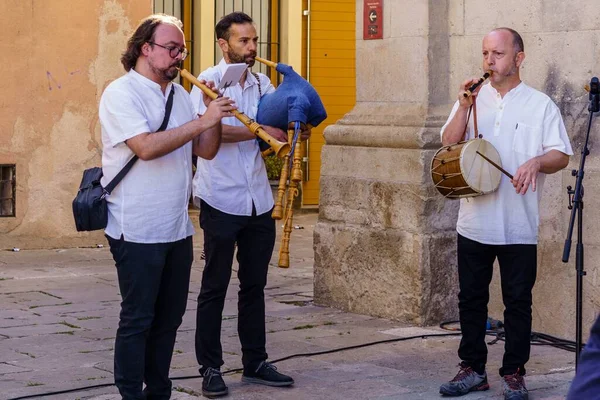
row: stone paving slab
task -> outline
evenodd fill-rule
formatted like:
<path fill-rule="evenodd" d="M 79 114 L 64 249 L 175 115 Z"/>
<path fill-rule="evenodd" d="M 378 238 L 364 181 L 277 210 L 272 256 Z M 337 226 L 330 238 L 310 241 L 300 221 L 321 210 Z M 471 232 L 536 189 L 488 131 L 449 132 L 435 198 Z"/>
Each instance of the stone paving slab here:
<path fill-rule="evenodd" d="M 120 298 L 113 261 L 107 248 L 95 248 L 91 244 L 90 248 L 0 252 L 0 399 L 72 389 L 112 383 L 114 337 L 118 321 Z M 293 376 L 296 382 L 292 388 L 277 388 L 241 383 L 241 373 L 227 373 L 224 378 L 230 389 L 229 399 L 261 400 L 298 399 L 350 400 L 355 399 L 439 399 L 438 386 L 456 373 L 458 336 L 398 341 L 327 354 L 301 356 L 276 363 L 280 370 Z M 320 352 L 377 341 L 448 332 L 435 327 L 414 327 L 394 321 L 354 314 L 314 304 L 312 287 L 313 265 L 312 234 L 317 214 L 301 214 L 294 221 L 305 228 L 292 231 L 291 268 L 281 269 L 274 267 L 279 253 L 275 250 L 266 293 L 267 349 L 271 360 L 297 354 Z M 171 374 L 172 378 L 193 377 L 186 379 L 173 379 L 174 388 L 172 399 L 201 399 L 201 385 L 194 349 L 195 312 L 203 265 L 200 256 L 202 237 L 197 233 L 194 244 L 195 256 L 187 308 L 174 351 Z M 533 400 L 555 400 L 564 398 L 574 373 L 574 354 L 550 347 L 534 346 L 526 380 Z M 237 329 L 237 294 L 239 282 L 234 272 L 228 292 L 223 317 L 224 372 L 241 367 L 241 352 Z M 497 373 L 503 350 L 503 342 L 489 346 L 489 378 L 491 390 L 463 396 L 466 400 L 500 398 L 500 378 Z M 115 400 L 120 398 L 114 386 L 37 398 L 55 400 L 75 399 Z"/>

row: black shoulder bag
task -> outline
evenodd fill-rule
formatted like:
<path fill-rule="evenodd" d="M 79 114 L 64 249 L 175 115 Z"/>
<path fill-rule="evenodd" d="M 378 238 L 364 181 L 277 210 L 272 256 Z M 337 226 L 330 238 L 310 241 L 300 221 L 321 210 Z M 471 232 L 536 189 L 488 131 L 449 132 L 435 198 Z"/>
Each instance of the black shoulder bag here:
<path fill-rule="evenodd" d="M 74 218 L 77 231 L 92 231 L 106 228 L 108 219 L 108 210 L 106 196 L 110 194 L 130 170 L 138 159 L 138 155 L 134 155 L 122 169 L 111 181 L 106 187 L 102 187 L 100 181 L 103 175 L 102 168 L 98 167 L 91 168 L 84 171 L 78 192 L 72 204 Z M 173 85 L 167 101 L 165 115 L 162 123 L 157 132 L 164 131 L 168 124 L 173 103 L 173 99 L 175 88 Z"/>

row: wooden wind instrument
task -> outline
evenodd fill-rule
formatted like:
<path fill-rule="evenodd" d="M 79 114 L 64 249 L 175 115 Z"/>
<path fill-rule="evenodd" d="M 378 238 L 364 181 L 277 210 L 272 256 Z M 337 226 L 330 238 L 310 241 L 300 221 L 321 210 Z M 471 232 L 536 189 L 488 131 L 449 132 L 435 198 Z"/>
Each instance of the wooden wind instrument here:
<path fill-rule="evenodd" d="M 465 98 L 470 97 L 477 88 L 478 87 L 488 78 L 492 75 L 493 71 L 489 70 L 485 72 L 483 76 L 466 91 L 462 94 Z"/>
<path fill-rule="evenodd" d="M 328 117 L 320 98 L 312 85 L 293 70 L 291 66 L 255 57 L 255 60 L 272 68 L 283 75 L 283 81 L 273 93 L 263 98 L 258 108 L 257 119 L 265 124 L 278 127 L 288 131 L 288 143 L 291 148 L 290 153 L 284 160 L 278 187 L 275 204 L 272 214 L 273 218 L 279 220 L 283 219 L 283 233 L 280 248 L 278 266 L 284 268 L 288 268 L 290 264 L 289 258 L 290 238 L 293 227 L 293 213 L 294 199 L 298 196 L 302 178 L 302 155 L 300 147 L 300 129 L 304 130 L 318 125 Z M 263 156 L 268 154 L 269 150 L 263 151 Z M 270 112 L 261 112 L 268 109 Z"/>
<path fill-rule="evenodd" d="M 283 268 L 289 268 L 290 264 L 289 257 L 289 251 L 291 234 L 293 227 L 293 207 L 294 199 L 298 196 L 299 192 L 298 188 L 302 179 L 300 143 L 299 138 L 300 132 L 296 138 L 296 142 L 294 142 L 294 123 L 290 122 L 288 128 L 288 143 L 291 149 L 290 154 L 283 156 L 283 163 L 277 192 L 277 196 L 272 214 L 272 218 L 276 220 L 280 220 L 284 219 L 283 232 L 279 253 L 278 267 Z M 272 68 L 277 68 L 277 63 L 255 56 L 255 60 Z M 270 154 L 270 148 L 262 153 L 264 157 Z M 292 161 L 290 167 L 290 160 Z"/>
<path fill-rule="evenodd" d="M 271 136 L 256 122 L 243 113 L 237 110 L 233 110 L 232 114 L 239 120 L 254 134 L 271 146 L 277 157 L 285 157 L 290 151 L 290 143 L 280 142 Z M 196 86 L 212 99 L 216 99 L 219 95 L 203 84 L 194 76 L 185 69 L 179 69 L 180 75 Z"/>
<path fill-rule="evenodd" d="M 272 214 L 273 219 L 280 220 L 285 216 L 282 239 L 279 251 L 278 267 L 283 268 L 289 268 L 289 249 L 291 233 L 293 228 L 293 207 L 294 199 L 298 196 L 299 192 L 298 188 L 302 178 L 301 161 L 302 157 L 299 147 L 300 146 L 299 139 L 300 133 L 296 138 L 294 143 L 294 129 L 288 130 L 288 143 L 292 146 L 293 154 L 284 157 L 284 164 L 282 168 L 275 205 Z M 287 194 L 284 207 L 284 197 L 286 193 L 286 185 L 287 187 Z M 292 157 L 292 163 L 290 168 L 290 157 Z M 289 177 L 289 187 L 287 183 Z"/>
<path fill-rule="evenodd" d="M 257 56 L 256 55 L 255 60 L 267 66 L 272 68 L 276 68 L 277 67 L 277 63 Z"/>

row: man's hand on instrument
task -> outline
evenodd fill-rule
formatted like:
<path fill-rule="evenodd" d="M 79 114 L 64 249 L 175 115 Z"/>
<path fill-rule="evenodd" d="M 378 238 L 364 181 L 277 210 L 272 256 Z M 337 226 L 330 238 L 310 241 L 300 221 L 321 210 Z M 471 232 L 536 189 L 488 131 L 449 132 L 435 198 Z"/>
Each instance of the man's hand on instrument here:
<path fill-rule="evenodd" d="M 476 96 L 481 86 L 474 90 L 471 96 L 465 97 L 464 94 L 471 86 L 480 80 L 477 78 L 472 78 L 464 81 L 460 86 L 460 91 L 458 95 L 459 106 L 465 108 L 465 109 L 469 108 L 472 104 L 472 96 Z"/>
<path fill-rule="evenodd" d="M 262 125 L 262 127 L 267 133 L 278 141 L 287 143 L 288 142 L 287 133 L 280 129 L 275 127 L 270 126 Z"/>
<path fill-rule="evenodd" d="M 536 190 L 536 186 L 537 176 L 541 168 L 541 164 L 539 160 L 535 157 L 520 166 L 514 176 L 511 182 L 515 188 L 516 193 L 524 195 L 527 191 L 530 185 L 534 193 Z"/>
<path fill-rule="evenodd" d="M 200 84 L 201 83 L 205 85 L 214 92 L 218 95 L 220 94 L 213 81 L 210 81 L 200 80 Z M 207 108 L 212 100 L 212 99 L 203 92 L 203 102 Z"/>
<path fill-rule="evenodd" d="M 312 127 L 310 126 L 302 125 L 301 135 L 300 137 L 301 141 L 305 141 L 309 139 L 311 135 L 311 133 Z"/>
<path fill-rule="evenodd" d="M 237 109 L 234 102 L 228 97 L 222 97 L 210 101 L 205 112 L 201 117 L 203 119 L 207 122 L 210 127 L 213 127 L 219 123 L 223 117 L 229 117 L 232 115 L 231 111 Z"/>

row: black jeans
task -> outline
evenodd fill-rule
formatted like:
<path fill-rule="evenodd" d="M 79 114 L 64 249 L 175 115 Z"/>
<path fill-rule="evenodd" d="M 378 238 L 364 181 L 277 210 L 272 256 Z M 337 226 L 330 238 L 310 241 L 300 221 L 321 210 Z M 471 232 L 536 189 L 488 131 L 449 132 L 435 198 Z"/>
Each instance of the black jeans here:
<path fill-rule="evenodd" d="M 494 261 L 497 257 L 500 268 L 502 295 L 505 308 L 504 315 L 504 327 L 506 335 L 505 350 L 500 375 L 514 374 L 518 370 L 521 374 L 525 375 L 525 365 L 530 355 L 530 342 L 532 319 L 532 289 L 536 280 L 537 258 L 537 246 L 520 244 L 516 245 L 486 245 L 458 235 L 458 266 L 460 290 L 459 295 L 459 309 L 462 337 L 458 353 L 459 357 L 477 372 L 482 374 L 487 360 L 487 348 L 485 340 L 489 295 L 489 285 L 492 278 Z"/>
<path fill-rule="evenodd" d="M 204 247 L 206 259 L 198 301 L 197 312 L 195 346 L 197 360 L 202 369 L 208 367 L 219 368 L 223 365 L 222 350 L 220 338 L 223 307 L 232 271 L 233 257 L 237 241 L 238 278 L 240 283 L 238 295 L 238 333 L 242 348 L 242 362 L 245 369 L 255 369 L 261 361 L 268 359 L 266 351 L 264 288 L 267 282 L 267 274 L 275 239 L 275 221 L 270 217 L 270 212 L 255 216 L 235 216 L 220 211 L 201 201 L 200 225 L 204 232 Z"/>
<path fill-rule="evenodd" d="M 113 239 L 107 236 L 116 265 L 120 290 L 122 298 L 120 317 L 115 344 L 114 369 L 115 383 L 123 399 L 127 400 L 140 399 L 150 400 L 169 399 L 171 394 L 171 382 L 169 378 L 169 371 L 177 330 L 181 323 L 186 308 L 189 286 L 191 265 L 193 261 L 192 237 L 171 243 L 142 244 Z M 146 389 L 142 392 L 142 383 L 146 383 Z"/>

